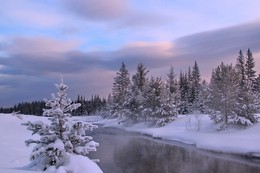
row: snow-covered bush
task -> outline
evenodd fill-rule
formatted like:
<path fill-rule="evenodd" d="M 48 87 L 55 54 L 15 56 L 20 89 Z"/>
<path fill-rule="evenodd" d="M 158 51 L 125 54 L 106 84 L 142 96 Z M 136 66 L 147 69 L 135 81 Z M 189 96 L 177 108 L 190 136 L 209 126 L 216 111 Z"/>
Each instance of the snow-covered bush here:
<path fill-rule="evenodd" d="M 46 170 L 50 166 L 58 168 L 66 163 L 68 159 L 68 155 L 81 155 L 85 156 L 91 151 L 96 151 L 96 148 L 99 144 L 93 141 L 91 136 L 86 133 L 98 127 L 86 122 L 75 122 L 70 121 L 71 111 L 77 109 L 81 104 L 73 104 L 70 98 L 66 98 L 66 91 L 69 87 L 62 82 L 59 84 L 54 84 L 58 90 L 57 94 L 52 94 L 52 100 L 44 99 L 47 108 L 43 110 L 43 115 L 49 117 L 50 123 L 45 123 L 41 121 L 29 122 L 22 124 L 27 126 L 27 129 L 32 131 L 32 135 L 38 134 L 40 138 L 35 140 L 36 139 L 30 139 L 25 141 L 27 145 L 34 143 L 36 144 L 31 154 L 30 159 L 32 162 L 31 166 L 41 170 Z"/>
<path fill-rule="evenodd" d="M 164 117 L 157 120 L 156 125 L 157 126 L 161 126 L 159 127 L 164 126 L 168 124 L 176 119 L 177 118 L 172 116 L 170 117 Z"/>
<path fill-rule="evenodd" d="M 230 116 L 228 120 L 229 123 L 232 124 L 236 124 L 246 126 L 253 125 L 253 123 L 248 119 L 247 118 L 235 115 L 231 116 Z"/>

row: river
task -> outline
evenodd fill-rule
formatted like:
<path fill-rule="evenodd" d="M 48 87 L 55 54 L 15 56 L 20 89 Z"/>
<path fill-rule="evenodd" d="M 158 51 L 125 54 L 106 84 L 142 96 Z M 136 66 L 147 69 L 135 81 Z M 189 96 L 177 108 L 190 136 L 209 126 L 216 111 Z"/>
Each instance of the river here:
<path fill-rule="evenodd" d="M 100 143 L 100 146 L 96 149 L 99 150 L 88 155 L 92 159 L 101 159 L 98 164 L 104 173 L 260 173 L 260 160 L 256 159 L 251 159 L 241 156 L 206 151 L 198 149 L 191 145 L 187 145 L 176 142 L 152 139 L 151 137 L 146 137 L 135 133 L 127 132 L 123 130 L 115 128 L 105 128 L 99 127 L 99 129 L 95 129 L 91 134 L 94 138 L 95 141 Z"/>

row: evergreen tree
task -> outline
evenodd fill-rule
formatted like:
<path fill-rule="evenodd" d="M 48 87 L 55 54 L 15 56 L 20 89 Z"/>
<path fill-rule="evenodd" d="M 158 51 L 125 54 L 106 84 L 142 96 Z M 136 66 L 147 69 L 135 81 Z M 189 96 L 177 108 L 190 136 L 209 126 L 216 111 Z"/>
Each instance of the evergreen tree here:
<path fill-rule="evenodd" d="M 114 116 L 110 116 L 114 114 L 113 101 L 112 95 L 110 94 L 109 94 L 105 105 L 102 109 L 101 116 L 104 118 L 110 118 Z"/>
<path fill-rule="evenodd" d="M 173 106 L 174 104 L 174 109 L 177 109 L 173 111 L 178 111 L 177 108 L 179 107 L 181 103 L 180 100 L 181 98 L 178 82 L 175 75 L 174 70 L 173 66 L 172 68 L 171 66 L 169 73 L 167 75 L 168 79 L 167 77 L 166 84 L 166 89 L 165 87 L 166 91 L 164 93 L 165 96 L 163 97 L 167 100 L 168 97 L 168 102 L 170 102 Z M 166 94 L 168 95 L 165 95 Z"/>
<path fill-rule="evenodd" d="M 203 80 L 201 83 L 201 86 L 199 91 L 198 100 L 198 107 L 199 105 L 198 109 L 200 113 L 205 114 L 203 113 L 207 113 L 209 112 L 208 103 L 209 101 L 210 103 L 209 97 L 210 99 L 210 90 L 209 86 L 206 81 L 207 80 Z"/>
<path fill-rule="evenodd" d="M 256 75 L 256 71 L 254 70 L 255 64 L 254 60 L 253 55 L 250 49 L 249 48 L 246 55 L 245 70 L 245 74 L 247 78 L 247 81 L 248 79 L 251 83 L 253 85 L 255 81 L 254 82 Z"/>
<path fill-rule="evenodd" d="M 191 84 L 190 89 L 191 87 L 190 102 L 191 106 L 190 113 L 192 113 L 194 111 L 199 111 L 201 104 L 200 106 L 199 99 L 199 95 L 201 87 L 201 81 L 199 68 L 197 63 L 196 60 L 192 70 L 191 75 Z"/>
<path fill-rule="evenodd" d="M 123 62 L 120 68 L 119 72 L 117 72 L 117 76 L 114 79 L 114 81 L 112 91 L 113 101 L 115 112 L 115 114 L 114 115 L 118 117 L 122 117 L 122 112 L 124 104 L 126 100 L 127 92 L 129 88 L 130 84 L 130 76 L 125 64 Z"/>
<path fill-rule="evenodd" d="M 257 95 L 253 92 L 252 85 L 249 81 L 242 86 L 239 87 L 239 92 L 237 96 L 237 101 L 236 108 L 235 113 L 236 111 L 237 116 L 234 117 L 233 120 L 236 124 L 246 125 L 250 125 L 257 122 L 257 120 L 255 116 L 255 114 L 259 108 L 259 103 Z"/>
<path fill-rule="evenodd" d="M 148 71 L 145 66 L 141 63 L 139 65 L 138 63 L 136 74 L 134 74 L 132 78 L 133 86 L 136 87 L 136 90 L 143 91 L 144 88 L 147 83 L 148 79 L 147 78 L 147 74 L 149 73 L 149 69 Z"/>
<path fill-rule="evenodd" d="M 24 124 L 27 126 L 27 129 L 32 131 L 32 134 L 38 134 L 41 138 L 34 140 L 35 139 L 30 139 L 26 141 L 27 145 L 34 143 L 36 144 L 31 154 L 32 165 L 40 169 L 45 170 L 50 166 L 58 167 L 64 164 L 67 160 L 68 154 L 75 154 L 82 155 L 86 156 L 90 151 L 95 151 L 98 144 L 92 140 L 92 137 L 87 135 L 87 130 L 92 130 L 97 127 L 97 126 L 84 122 L 72 122 L 68 119 L 71 115 L 70 112 L 78 108 L 81 104 L 73 104 L 70 98 L 66 98 L 66 91 L 69 87 L 62 82 L 55 85 L 58 90 L 57 95 L 52 94 L 52 99 L 48 100 L 44 99 L 47 108 L 44 111 L 43 115 L 48 116 L 51 123 L 45 123 L 41 121 L 31 122 L 30 121 Z"/>
<path fill-rule="evenodd" d="M 260 96 L 260 75 L 259 73 L 255 80 L 255 84 L 253 89 L 258 96 Z M 260 101 L 260 98 L 259 99 Z"/>
<path fill-rule="evenodd" d="M 180 103 L 180 97 L 178 88 L 178 84 L 174 77 L 173 79 L 172 76 L 172 67 L 168 76 L 168 79 L 165 85 L 162 85 L 160 95 L 159 105 L 156 110 L 157 119 L 156 124 L 156 125 L 163 126 L 175 120 L 178 114 L 178 107 Z M 170 81 L 175 81 L 174 83 L 172 82 L 170 86 Z"/>
<path fill-rule="evenodd" d="M 143 118 L 142 117 L 141 115 L 144 109 L 144 100 L 145 102 L 144 94 L 144 90 L 148 83 L 148 80 L 147 75 L 149 72 L 145 66 L 141 63 L 137 66 L 136 72 L 132 77 L 132 82 L 130 88 L 127 93 L 127 100 L 125 105 L 127 109 L 125 111 L 127 112 L 127 116 L 131 119 L 135 121 L 138 121 Z"/>
<path fill-rule="evenodd" d="M 169 73 L 167 74 L 167 78 L 168 77 L 166 82 L 167 82 L 166 86 L 170 93 L 171 94 L 175 93 L 176 91 L 177 93 L 178 87 L 178 86 L 176 78 L 174 71 L 174 68 L 171 66 Z"/>
<path fill-rule="evenodd" d="M 83 100 L 83 97 L 79 95 L 77 97 L 76 103 L 79 103 L 81 106 L 74 111 L 73 112 L 74 115 L 84 115 L 85 113 L 85 100 Z"/>
<path fill-rule="evenodd" d="M 236 66 L 239 78 L 239 92 L 237 96 L 237 107 L 236 111 L 237 117 L 233 120 L 240 124 L 247 125 L 248 125 L 256 122 L 256 118 L 254 116 L 257 110 L 257 99 L 256 94 L 253 92 L 254 88 L 253 82 L 255 85 L 255 72 L 253 68 L 254 68 L 254 60 L 251 52 L 248 48 L 246 60 L 245 62 L 244 57 L 242 52 L 240 49 L 239 55 L 237 59 L 237 63 Z"/>
<path fill-rule="evenodd" d="M 232 65 L 224 65 L 224 63 L 223 63 L 215 69 L 212 73 L 211 81 L 210 86 L 210 98 L 209 107 L 210 107 L 212 111 L 210 114 L 215 123 L 222 123 L 222 124 L 219 129 L 225 129 L 229 123 L 229 118 L 235 115 L 236 103 L 238 92 L 238 88 L 239 80 L 237 76 L 238 76 L 235 69 Z"/>
<path fill-rule="evenodd" d="M 157 77 L 151 77 L 150 81 L 148 83 L 145 88 L 143 92 L 144 94 L 143 110 L 141 115 L 144 120 L 155 119 L 157 119 L 159 116 L 157 111 L 160 106 L 160 98 L 163 87 L 162 85 L 163 85 L 161 78 Z"/>
<path fill-rule="evenodd" d="M 245 84 L 246 77 L 245 74 L 245 60 L 242 50 L 240 50 L 239 53 L 239 55 L 237 59 L 236 67 L 238 71 L 238 73 L 240 77 L 240 86 L 244 86 Z"/>
<path fill-rule="evenodd" d="M 187 73 L 180 72 L 179 86 L 180 96 L 180 102 L 179 113 L 182 114 L 188 114 L 189 112 L 190 104 L 189 100 L 190 96 L 189 98 L 190 90 L 189 79 Z"/>

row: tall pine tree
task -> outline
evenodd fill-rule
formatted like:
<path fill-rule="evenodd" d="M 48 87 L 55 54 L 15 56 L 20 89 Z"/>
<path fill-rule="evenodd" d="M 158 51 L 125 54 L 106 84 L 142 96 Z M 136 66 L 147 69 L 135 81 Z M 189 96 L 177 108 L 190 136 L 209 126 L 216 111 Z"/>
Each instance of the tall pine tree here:
<path fill-rule="evenodd" d="M 145 66 L 141 63 L 137 65 L 136 72 L 132 77 L 132 81 L 130 89 L 127 94 L 127 99 L 126 106 L 127 110 L 126 111 L 130 119 L 131 119 L 135 121 L 138 121 L 144 118 L 141 116 L 144 109 L 144 100 L 145 102 L 144 93 L 145 88 L 148 84 L 148 79 L 147 75 L 149 72 Z"/>
<path fill-rule="evenodd" d="M 115 114 L 120 117 L 122 117 L 122 111 L 124 108 L 124 103 L 126 102 L 127 92 L 129 90 L 130 82 L 130 76 L 125 64 L 122 61 L 122 64 L 118 72 L 116 73 L 117 75 L 114 79 L 114 81 L 112 91 L 113 101 Z"/>
<path fill-rule="evenodd" d="M 194 112 L 195 111 L 200 111 L 200 106 L 199 95 L 201 88 L 201 81 L 199 68 L 197 63 L 196 60 L 192 69 L 191 76 L 191 84 L 190 88 L 191 92 L 190 101 L 191 106 L 190 113 Z"/>
<path fill-rule="evenodd" d="M 239 81 L 235 68 L 231 65 L 226 65 L 223 63 L 215 69 L 213 70 L 211 79 L 210 88 L 210 98 L 209 107 L 210 107 L 212 111 L 210 114 L 215 123 L 222 123 L 220 127 L 220 129 L 224 129 L 228 126 L 229 122 L 229 118 L 235 115 L 234 110 L 235 112 L 238 92 L 238 87 Z"/>
<path fill-rule="evenodd" d="M 250 49 L 248 49 L 247 52 L 246 56 L 245 69 L 245 74 L 247 78 L 247 80 L 251 81 L 252 86 L 254 83 L 254 82 L 256 75 L 255 73 L 257 72 L 254 70 L 255 64 L 254 60 L 253 55 Z"/>
<path fill-rule="evenodd" d="M 241 50 L 240 49 L 239 55 L 237 59 L 237 63 L 236 66 L 239 78 L 239 92 L 237 96 L 237 105 L 236 112 L 238 117 L 236 117 L 235 121 L 240 124 L 247 125 L 251 124 L 256 122 L 256 118 L 254 116 L 257 110 L 257 99 L 258 99 L 256 95 L 258 93 L 254 93 L 255 81 L 256 83 L 255 76 L 255 70 L 253 69 L 255 65 L 255 63 L 251 52 L 249 48 L 247 52 L 246 60 L 245 61 L 244 56 Z"/>
<path fill-rule="evenodd" d="M 180 111 L 176 109 L 180 106 L 181 102 L 180 100 L 181 98 L 179 87 L 178 80 L 177 82 L 176 76 L 174 72 L 174 68 L 171 66 L 169 73 L 167 75 L 166 86 L 164 94 L 167 94 L 163 97 L 170 102 L 169 104 L 173 106 L 175 110 L 173 111 Z M 168 100 L 167 98 L 168 96 Z"/>

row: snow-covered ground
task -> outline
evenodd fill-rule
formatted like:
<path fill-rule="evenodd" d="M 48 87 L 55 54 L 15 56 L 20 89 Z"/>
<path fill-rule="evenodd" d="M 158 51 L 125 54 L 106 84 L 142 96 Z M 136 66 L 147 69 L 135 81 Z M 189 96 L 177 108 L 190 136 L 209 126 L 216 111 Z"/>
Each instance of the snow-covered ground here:
<path fill-rule="evenodd" d="M 30 130 L 26 130 L 26 126 L 21 125 L 22 122 L 32 121 L 36 121 L 40 120 L 44 122 L 48 121 L 46 117 L 42 117 L 26 115 L 21 115 L 22 120 L 10 114 L 0 114 L 0 173 L 31 173 L 42 172 L 40 171 L 34 171 L 27 168 L 30 162 L 29 160 L 30 154 L 34 146 L 33 144 L 27 148 L 24 141 L 28 139 L 37 138 L 37 136 L 32 136 Z M 97 165 L 97 164 L 90 160 L 89 158 L 81 156 L 74 156 L 68 155 L 68 162 L 64 166 L 59 168 L 58 170 L 50 167 L 46 172 L 49 173 L 64 173 L 68 172 L 79 173 L 89 173 L 87 172 L 96 173 L 103 173 Z"/>
<path fill-rule="evenodd" d="M 208 115 L 191 115 L 187 116 L 180 116 L 174 121 L 167 125 L 163 127 L 151 128 L 147 124 L 143 123 L 137 124 L 133 126 L 129 127 L 124 127 L 122 123 L 118 123 L 118 119 L 109 119 L 111 120 L 104 119 L 102 120 L 97 117 L 97 121 L 94 123 L 102 124 L 106 127 L 116 127 L 125 129 L 129 131 L 133 131 L 143 133 L 141 134 L 149 135 L 155 138 L 159 138 L 168 140 L 172 140 L 194 145 L 198 148 L 212 151 L 239 154 L 250 156 L 260 157 L 260 123 L 259 123 L 247 128 L 230 127 L 225 131 L 216 131 L 217 127 L 213 124 Z M 91 118 L 93 122 L 93 117 L 91 117 Z"/>
<path fill-rule="evenodd" d="M 245 129 L 240 129 L 233 127 L 225 131 L 217 131 L 215 126 L 207 115 L 196 115 L 201 119 L 198 122 L 194 115 L 189 116 L 180 116 L 173 122 L 163 127 L 154 128 L 148 127 L 147 123 L 140 123 L 130 127 L 123 126 L 123 123 L 119 123 L 119 119 L 103 119 L 99 116 L 85 117 L 73 117 L 74 120 L 83 120 L 98 124 L 102 124 L 107 127 L 113 127 L 122 128 L 129 131 L 134 131 L 149 135 L 155 138 L 160 138 L 170 140 L 179 141 L 188 144 L 192 144 L 199 148 L 213 151 L 231 153 L 260 156 L 260 123 L 254 125 Z M 32 137 L 30 131 L 26 130 L 26 126 L 21 125 L 22 122 L 41 120 L 46 122 L 48 118 L 26 115 L 22 115 L 22 120 L 9 114 L 0 114 L 0 173 L 28 173 L 41 172 L 39 171 L 33 171 L 25 168 L 29 163 L 29 157 L 34 145 L 27 147 L 24 142 L 27 139 L 31 139 Z M 57 170 L 51 168 L 46 172 L 51 173 L 63 173 L 67 170 L 74 170 L 74 173 L 85 173 L 81 170 L 91 170 L 92 173 L 98 172 L 102 172 L 96 164 L 85 157 L 78 156 L 76 157 L 71 157 L 66 165 Z M 197 131 L 199 122 L 201 130 Z M 83 163 L 81 168 L 78 163 Z"/>

